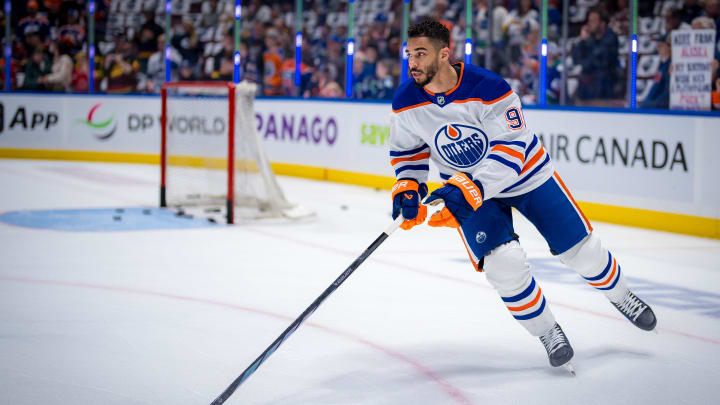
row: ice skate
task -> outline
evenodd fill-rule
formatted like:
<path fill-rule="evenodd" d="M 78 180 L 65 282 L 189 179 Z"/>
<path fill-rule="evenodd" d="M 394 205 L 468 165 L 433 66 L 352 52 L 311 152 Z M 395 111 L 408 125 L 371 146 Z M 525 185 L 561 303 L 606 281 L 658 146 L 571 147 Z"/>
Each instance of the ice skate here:
<path fill-rule="evenodd" d="M 619 303 L 613 303 L 614 306 L 629 320 L 636 326 L 641 329 L 648 331 L 654 330 L 657 320 L 653 311 L 648 305 L 628 290 L 626 294 Z"/>
<path fill-rule="evenodd" d="M 539 337 L 547 352 L 550 364 L 554 367 L 564 366 L 571 375 L 575 375 L 574 369 L 569 362 L 572 359 L 574 352 L 566 336 L 559 325 L 556 322 L 555 325 L 543 335 Z"/>

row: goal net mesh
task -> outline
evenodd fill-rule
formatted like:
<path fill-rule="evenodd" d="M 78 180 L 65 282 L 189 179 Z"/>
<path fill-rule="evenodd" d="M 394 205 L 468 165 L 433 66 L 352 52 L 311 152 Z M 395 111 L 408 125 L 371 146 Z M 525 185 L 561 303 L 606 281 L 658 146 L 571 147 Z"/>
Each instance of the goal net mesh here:
<path fill-rule="evenodd" d="M 201 209 L 208 213 L 220 213 L 226 215 L 227 200 L 232 200 L 233 217 L 238 218 L 282 217 L 284 211 L 293 207 L 285 198 L 276 180 L 255 129 L 254 102 L 255 84 L 243 82 L 235 86 L 235 108 L 230 112 L 230 86 L 200 85 L 184 86 L 180 84 L 168 86 L 165 95 L 166 155 L 165 194 L 167 206 L 176 208 Z M 233 153 L 231 162 L 229 136 L 233 137 Z M 234 122 L 234 132 L 228 132 Z M 232 189 L 232 198 L 228 198 L 230 189 Z M 228 180 L 233 177 L 232 188 Z M 233 168 L 231 177 L 229 167 Z"/>

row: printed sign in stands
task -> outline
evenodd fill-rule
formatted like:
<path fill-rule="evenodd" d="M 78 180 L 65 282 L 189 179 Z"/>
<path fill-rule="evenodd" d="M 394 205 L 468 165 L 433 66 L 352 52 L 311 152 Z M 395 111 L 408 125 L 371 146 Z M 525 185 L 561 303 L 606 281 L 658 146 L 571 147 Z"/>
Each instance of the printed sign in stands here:
<path fill-rule="evenodd" d="M 676 30 L 672 32 L 672 68 L 670 86 L 670 109 L 696 110 L 711 110 L 711 86 L 712 74 L 711 64 L 714 55 L 715 35 L 715 29 L 705 29 L 701 30 Z"/>

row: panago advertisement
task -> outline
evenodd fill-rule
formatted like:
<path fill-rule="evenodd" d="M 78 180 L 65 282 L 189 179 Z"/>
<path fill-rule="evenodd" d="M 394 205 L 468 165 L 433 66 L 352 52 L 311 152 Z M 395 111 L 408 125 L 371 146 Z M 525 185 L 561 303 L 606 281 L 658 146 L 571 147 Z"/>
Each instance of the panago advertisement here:
<path fill-rule="evenodd" d="M 720 115 L 653 114 L 526 108 L 524 112 L 529 127 L 538 135 L 559 173 L 579 201 L 585 202 L 588 209 L 602 207 L 609 215 L 595 215 L 606 221 L 621 221 L 615 216 L 620 206 L 629 208 L 621 222 L 630 223 L 645 210 L 683 215 L 674 218 L 675 226 L 666 218 L 656 221 L 670 230 L 720 237 L 720 190 L 717 186 L 715 156 L 720 149 Z M 160 97 L 153 96 L 25 95 L 4 93 L 0 102 L 0 157 L 77 159 L 157 163 L 160 149 Z M 324 179 L 387 188 L 394 182 L 388 152 L 390 103 L 361 103 L 333 101 L 280 99 L 260 99 L 255 102 L 255 126 L 276 173 Z M 186 154 L 199 153 L 222 154 L 228 126 L 226 108 L 219 100 L 188 99 L 172 100 L 169 119 L 174 139 L 183 142 Z M 682 222 L 700 223 L 705 231 L 695 232 Z M 441 182 L 437 172 L 433 169 L 430 181 Z M 640 226 L 654 227 L 653 223 L 644 223 Z"/>

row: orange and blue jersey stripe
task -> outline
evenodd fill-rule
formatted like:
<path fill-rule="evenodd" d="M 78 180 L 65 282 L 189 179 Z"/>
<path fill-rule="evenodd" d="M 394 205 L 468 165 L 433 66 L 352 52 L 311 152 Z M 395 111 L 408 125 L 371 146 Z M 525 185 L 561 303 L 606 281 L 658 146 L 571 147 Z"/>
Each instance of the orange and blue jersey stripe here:
<path fill-rule="evenodd" d="M 511 168 L 519 175 L 525 162 L 525 154 L 526 144 L 521 141 L 509 141 L 495 140 L 490 142 L 490 154 L 486 157 Z"/>
<path fill-rule="evenodd" d="M 400 151 L 396 150 L 390 150 L 391 164 L 395 172 L 396 177 L 400 178 L 402 173 L 402 177 L 424 178 L 429 170 L 430 148 L 426 143 L 421 146 L 413 149 Z M 412 171 L 421 172 L 414 175 L 407 172 L 414 172 Z"/>
<path fill-rule="evenodd" d="M 543 147 L 539 142 L 537 136 L 533 136 L 533 139 L 525 150 L 524 157 L 524 164 L 518 173 L 521 177 L 519 180 L 503 190 L 502 193 L 509 192 L 523 184 L 529 180 L 545 166 L 550 162 L 550 156 L 545 151 Z"/>

